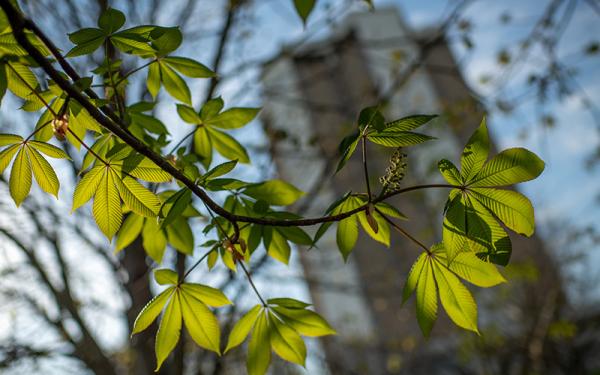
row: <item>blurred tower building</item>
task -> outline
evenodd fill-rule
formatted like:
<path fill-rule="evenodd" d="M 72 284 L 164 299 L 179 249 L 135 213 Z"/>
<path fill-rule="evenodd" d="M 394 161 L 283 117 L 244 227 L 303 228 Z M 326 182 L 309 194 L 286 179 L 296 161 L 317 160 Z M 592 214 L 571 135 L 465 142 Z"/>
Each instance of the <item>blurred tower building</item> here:
<path fill-rule="evenodd" d="M 443 35 L 433 29 L 417 33 L 408 30 L 395 8 L 385 8 L 370 12 L 351 15 L 324 40 L 287 49 L 265 66 L 262 81 L 266 106 L 263 113 L 263 122 L 271 140 L 271 149 L 279 175 L 310 194 L 313 199 L 300 204 L 307 216 L 320 216 L 334 200 L 349 191 L 361 192 L 365 190 L 360 151 L 356 153 L 344 169 L 331 179 L 339 159 L 338 143 L 355 129 L 358 111 L 388 98 L 384 111 L 388 120 L 416 113 L 443 115 L 420 130 L 439 139 L 406 151 L 408 155 L 408 170 L 404 185 L 441 182 L 436 162 L 445 157 L 457 163 L 465 142 L 482 118 L 483 110 L 466 85 Z M 420 251 L 412 243 L 393 233 L 389 250 L 362 234 L 346 265 L 335 244 L 335 228 L 331 228 L 316 248 L 301 258 L 315 307 L 338 330 L 339 335 L 324 340 L 326 362 L 332 374 L 455 373 L 453 366 L 463 334 L 451 324 L 440 308 L 438 320 L 426 347 L 416 321 L 413 301 L 401 307 L 402 290 L 408 271 Z M 391 202 L 411 219 L 401 224 L 424 243 L 432 244 L 441 240 L 442 211 L 448 191 L 420 190 Z M 538 239 L 513 238 L 513 258 L 524 262 L 528 258 L 546 272 L 535 284 L 549 292 L 560 289 L 549 258 L 545 254 Z M 372 186 L 378 186 L 378 177 L 384 174 L 391 152 L 371 145 L 368 150 Z M 505 311 L 498 312 L 491 309 L 480 313 L 480 324 L 501 324 Z M 536 306 L 544 304 L 544 296 L 534 291 L 524 291 L 520 298 Z M 480 309 L 484 309 L 486 293 L 479 293 Z M 468 367 L 477 370 L 478 363 L 475 359 Z"/>

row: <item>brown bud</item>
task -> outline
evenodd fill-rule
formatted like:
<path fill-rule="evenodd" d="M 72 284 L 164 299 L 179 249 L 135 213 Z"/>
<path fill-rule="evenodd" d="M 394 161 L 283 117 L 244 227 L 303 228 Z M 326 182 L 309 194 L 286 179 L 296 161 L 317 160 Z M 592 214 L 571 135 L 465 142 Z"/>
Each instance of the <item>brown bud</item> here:
<path fill-rule="evenodd" d="M 56 118 L 52 121 L 52 125 L 54 133 L 57 139 L 61 140 L 61 141 L 65 139 L 66 134 L 68 130 L 69 123 L 68 114 L 64 114 L 57 118 Z"/>
<path fill-rule="evenodd" d="M 367 221 L 370 226 L 375 233 L 378 233 L 378 224 L 373 215 L 374 208 L 372 204 L 369 204 L 365 212 Z"/>

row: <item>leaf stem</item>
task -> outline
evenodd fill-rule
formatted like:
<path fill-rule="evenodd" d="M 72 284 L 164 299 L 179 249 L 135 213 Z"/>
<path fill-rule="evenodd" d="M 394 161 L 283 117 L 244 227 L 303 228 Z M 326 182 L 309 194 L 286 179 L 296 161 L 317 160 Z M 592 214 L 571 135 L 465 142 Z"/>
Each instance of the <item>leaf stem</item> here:
<path fill-rule="evenodd" d="M 362 145 L 362 158 L 364 173 L 368 197 L 368 202 L 371 202 L 372 198 L 372 197 L 369 178 L 367 160 L 367 154 L 366 137 L 364 131 L 361 137 Z M 368 125 L 365 129 L 365 131 L 368 127 Z"/>
<path fill-rule="evenodd" d="M 216 247 L 210 250 L 206 253 L 188 269 L 183 276 L 181 282 L 183 282 L 188 275 L 214 251 L 216 250 Z"/>
<path fill-rule="evenodd" d="M 431 253 L 428 247 L 418 240 L 405 230 L 393 221 L 377 208 L 375 208 L 376 212 L 378 212 L 384 219 L 386 221 L 391 225 L 398 231 L 403 235 L 412 241 L 420 247 L 426 252 L 429 254 Z"/>
<path fill-rule="evenodd" d="M 244 262 L 238 262 L 242 269 L 246 275 L 249 282 L 252 288 L 264 307 L 268 306 L 256 287 L 249 272 L 243 263 Z"/>

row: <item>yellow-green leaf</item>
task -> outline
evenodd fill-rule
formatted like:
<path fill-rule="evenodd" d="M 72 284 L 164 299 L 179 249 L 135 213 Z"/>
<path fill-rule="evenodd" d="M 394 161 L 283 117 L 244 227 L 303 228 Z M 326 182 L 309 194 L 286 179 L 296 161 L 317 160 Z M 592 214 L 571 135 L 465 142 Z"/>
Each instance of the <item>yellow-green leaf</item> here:
<path fill-rule="evenodd" d="M 161 79 L 167 92 L 174 98 L 182 102 L 191 106 L 192 105 L 191 98 L 190 90 L 185 82 L 173 69 L 168 66 L 164 64 L 159 63 Z"/>
<path fill-rule="evenodd" d="M 205 304 L 214 307 L 219 307 L 232 304 L 232 302 L 225 296 L 221 290 L 204 285 L 192 283 L 186 283 L 181 286 L 183 291 L 204 303 Z"/>
<path fill-rule="evenodd" d="M 266 313 L 262 312 L 256 321 L 248 346 L 247 362 L 246 360 L 248 375 L 265 375 L 271 361 L 270 332 L 270 328 Z"/>
<path fill-rule="evenodd" d="M 159 327 L 156 338 L 155 345 L 155 350 L 157 362 L 157 366 L 155 371 L 158 371 L 163 363 L 175 347 L 179 340 L 182 322 L 182 311 L 179 293 L 176 290 L 168 305 Z"/>
<path fill-rule="evenodd" d="M 115 250 L 117 252 L 121 250 L 130 244 L 140 235 L 145 219 L 141 216 L 134 213 L 130 213 L 124 221 L 117 235 Z"/>
<path fill-rule="evenodd" d="M 211 142 L 216 151 L 224 157 L 230 160 L 237 160 L 241 163 L 250 163 L 250 160 L 246 150 L 236 139 L 223 132 L 210 127 L 205 127 L 211 136 Z"/>
<path fill-rule="evenodd" d="M 219 324 L 215 316 L 206 306 L 206 305 L 182 289 L 180 293 L 180 297 L 182 302 L 182 309 L 185 325 L 193 340 L 200 346 L 216 353 L 220 355 L 220 331 Z"/>
<path fill-rule="evenodd" d="M 251 185 L 244 190 L 244 194 L 249 196 L 257 200 L 263 200 L 272 205 L 283 206 L 290 205 L 296 202 L 304 193 L 292 185 L 282 180 L 274 179 L 257 184 Z"/>
<path fill-rule="evenodd" d="M 271 308 L 282 318 L 282 320 L 290 326 L 300 334 L 306 336 L 316 337 L 336 334 L 335 330 L 329 325 L 325 319 L 315 312 L 307 309 L 295 309 L 279 306 Z"/>
<path fill-rule="evenodd" d="M 174 287 L 170 287 L 156 296 L 149 302 L 143 308 L 138 315 L 134 323 L 131 335 L 138 333 L 144 330 L 156 319 L 163 309 L 165 305 L 169 299 L 172 295 L 175 289 Z"/>
<path fill-rule="evenodd" d="M 32 173 L 30 161 L 25 150 L 20 148 L 16 156 L 13 164 L 9 182 L 9 188 L 11 196 L 15 202 L 18 207 L 28 195 L 32 184 Z"/>
<path fill-rule="evenodd" d="M 0 174 L 2 174 L 6 168 L 10 163 L 16 153 L 19 149 L 20 145 L 16 144 L 9 147 L 8 147 L 0 152 Z"/>
<path fill-rule="evenodd" d="M 441 301 L 445 311 L 455 324 L 465 329 L 478 332 L 477 323 L 477 306 L 470 292 L 451 271 L 439 262 L 434 262 L 435 276 L 435 280 L 437 283 Z"/>
<path fill-rule="evenodd" d="M 424 336 L 428 337 L 437 318 L 438 303 L 437 298 L 436 283 L 434 277 L 434 272 L 431 258 L 427 256 L 424 266 L 420 274 L 416 289 L 416 303 L 417 319 Z"/>
<path fill-rule="evenodd" d="M 119 193 L 126 206 L 134 212 L 140 215 L 151 218 L 157 216 L 161 205 L 159 198 L 153 193 L 131 177 L 125 176 L 121 179 L 115 172 L 114 176 Z"/>
<path fill-rule="evenodd" d="M 106 168 L 98 185 L 97 190 L 94 196 L 93 209 L 92 208 L 93 215 L 98 226 L 109 240 L 113 237 L 120 227 L 122 222 L 122 215 L 121 202 L 118 191 L 114 181 L 114 174 L 110 172 L 108 168 Z"/>
<path fill-rule="evenodd" d="M 405 303 L 410 297 L 415 290 L 420 279 L 421 273 L 427 261 L 427 255 L 423 252 L 417 259 L 410 269 L 405 286 L 403 290 L 403 299 L 402 303 Z"/>
<path fill-rule="evenodd" d="M 230 332 L 227 346 L 225 350 L 225 353 L 241 344 L 245 339 L 248 335 L 254 326 L 261 311 L 263 307 L 260 305 L 256 305 L 250 310 L 238 321 Z"/>
<path fill-rule="evenodd" d="M 12 145 L 15 144 L 20 143 L 24 140 L 23 139 L 22 137 L 18 135 L 8 134 L 0 134 L 0 147 L 8 145 Z"/>
<path fill-rule="evenodd" d="M 31 141 L 31 140 L 26 143 L 30 146 L 50 157 L 54 158 L 65 159 L 70 159 L 68 155 L 61 149 L 55 146 L 48 143 L 36 141 Z"/>
<path fill-rule="evenodd" d="M 467 183 L 471 181 L 474 176 L 480 171 L 488 157 L 490 146 L 485 116 L 480 125 L 468 141 L 462 153 L 461 160 L 461 169 L 463 181 Z"/>
<path fill-rule="evenodd" d="M 84 177 L 80 180 L 75 189 L 73 199 L 73 203 L 72 212 L 83 205 L 92 198 L 97 191 L 99 185 L 102 180 L 107 169 L 107 167 L 103 166 L 98 166 L 93 168 L 83 176 Z"/>
<path fill-rule="evenodd" d="M 528 198 L 521 194 L 515 191 L 486 188 L 472 189 L 473 197 L 495 214 L 508 228 L 520 234 L 527 236 L 531 236 L 534 232 L 535 227 L 534 210 L 532 205 Z"/>
<path fill-rule="evenodd" d="M 271 346 L 277 355 L 278 354 L 284 360 L 304 366 L 306 357 L 306 348 L 304 342 L 298 333 L 294 330 L 280 321 L 275 317 L 269 313 L 269 319 L 271 326 L 271 333 L 270 338 Z"/>
<path fill-rule="evenodd" d="M 457 275 L 467 281 L 475 285 L 482 287 L 491 287 L 497 285 L 506 281 L 494 264 L 483 261 L 477 257 L 473 252 L 465 252 L 457 255 L 452 262 L 449 263 L 449 269 Z M 436 261 L 441 262 L 444 267 L 447 265 L 445 249 L 442 243 L 432 246 L 432 252 L 434 252 Z"/>
<path fill-rule="evenodd" d="M 53 168 L 43 156 L 36 150 L 25 145 L 29 157 L 33 174 L 38 184 L 42 190 L 57 197 L 58 197 L 59 186 L 60 186 L 58 178 Z"/>
<path fill-rule="evenodd" d="M 157 263 L 161 263 L 166 247 L 167 243 L 167 239 L 165 235 L 163 230 L 161 230 L 156 220 L 154 219 L 146 219 L 142 231 L 143 240 L 142 244 L 147 254 Z"/>
<path fill-rule="evenodd" d="M 168 269 L 159 269 L 154 271 L 154 277 L 157 283 L 161 285 L 174 285 L 178 284 L 178 275 L 175 271 Z"/>

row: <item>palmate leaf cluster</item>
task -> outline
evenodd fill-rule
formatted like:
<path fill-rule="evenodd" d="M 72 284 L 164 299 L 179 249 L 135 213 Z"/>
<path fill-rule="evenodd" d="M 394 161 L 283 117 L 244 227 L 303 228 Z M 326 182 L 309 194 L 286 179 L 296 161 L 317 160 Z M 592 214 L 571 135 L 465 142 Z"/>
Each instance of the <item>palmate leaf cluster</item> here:
<path fill-rule="evenodd" d="M 306 303 L 288 298 L 263 299 L 246 268 L 256 252 L 264 252 L 279 262 L 287 265 L 294 249 L 319 248 L 319 240 L 335 225 L 336 243 L 345 262 L 356 248 L 361 231 L 384 247 L 391 247 L 391 232 L 398 230 L 423 249 L 410 271 L 403 294 L 404 301 L 415 293 L 418 323 L 426 336 L 430 334 L 437 316 L 438 301 L 457 326 L 478 332 L 476 301 L 464 282 L 486 288 L 506 281 L 497 266 L 507 265 L 512 251 L 506 228 L 529 237 L 534 233 L 533 207 L 526 196 L 505 187 L 538 177 L 545 164 L 532 152 L 519 148 L 505 150 L 490 158 L 490 146 L 485 119 L 469 140 L 460 159 L 460 171 L 450 160 L 441 160 L 438 165 L 449 194 L 443 213 L 442 242 L 428 248 L 400 227 L 408 217 L 386 201 L 390 197 L 428 186 L 403 187 L 403 176 L 410 171 L 404 149 L 435 139 L 416 130 L 437 118 L 433 115 L 412 115 L 388 122 L 378 107 L 366 107 L 358 116 L 355 131 L 341 141 L 338 171 L 362 148 L 363 164 L 368 169 L 367 147 L 396 148 L 379 186 L 370 186 L 366 180 L 366 193 L 349 192 L 330 205 L 321 218 L 306 220 L 286 208 L 305 196 L 302 191 L 280 179 L 248 182 L 228 175 L 240 165 L 252 162 L 244 145 L 230 131 L 247 126 L 257 117 L 260 108 L 226 107 L 220 96 L 195 107 L 186 78 L 212 78 L 216 76 L 208 67 L 192 59 L 174 54 L 183 41 L 179 28 L 148 25 L 125 28 L 126 18 L 119 10 L 108 9 L 101 14 L 96 27 L 83 28 L 68 35 L 74 46 L 66 55 L 67 61 L 94 54 L 102 62 L 85 77 L 68 82 L 86 98 L 74 100 L 60 80 L 40 80 L 34 72 L 47 73 L 17 41 L 4 12 L 0 12 L 0 100 L 8 90 L 22 102 L 21 110 L 40 115 L 28 135 L 0 134 L 0 173 L 10 169 L 9 192 L 17 207 L 28 197 L 34 178 L 41 190 L 58 197 L 61 183 L 48 158 L 71 160 L 66 151 L 81 153 L 78 178 L 72 198 L 72 210 L 90 209 L 98 227 L 119 252 L 139 238 L 147 255 L 159 266 L 166 252 L 174 250 L 193 257 L 197 248 L 207 248 L 205 255 L 183 275 L 162 267 L 154 272 L 155 281 L 166 288 L 147 304 L 136 319 L 132 334 L 145 330 L 156 320 L 160 320 L 156 341 L 157 370 L 174 350 L 184 328 L 200 347 L 221 355 L 247 342 L 246 368 L 250 374 L 265 374 L 274 352 L 284 360 L 304 366 L 307 357 L 303 336 L 315 337 L 336 334 L 333 328 Z M 219 323 L 212 310 L 232 303 L 222 292 L 209 286 L 186 282 L 185 277 L 204 259 L 210 271 L 220 263 L 235 273 L 242 268 L 261 302 L 244 314 L 234 325 L 224 350 Z M 176 104 L 170 106 L 188 128 L 189 134 L 175 145 L 166 125 L 153 115 L 162 88 Z M 152 100 L 128 104 L 124 96 L 131 76 L 139 72 L 144 77 Z M 316 1 L 293 1 L 305 23 Z M 52 54 L 36 36 L 27 31 L 24 36 L 44 57 Z M 140 60 L 139 67 L 125 73 L 119 55 Z M 114 122 L 140 144 L 109 128 Z M 312 237 L 303 226 L 320 225 Z M 214 153 L 228 160 L 215 166 Z M 192 149 L 181 144 L 188 137 L 194 140 Z M 102 117 L 95 114 L 89 103 L 102 111 Z M 114 48 L 121 53 L 115 57 L 108 52 Z M 101 87 L 102 97 L 92 90 Z"/>

